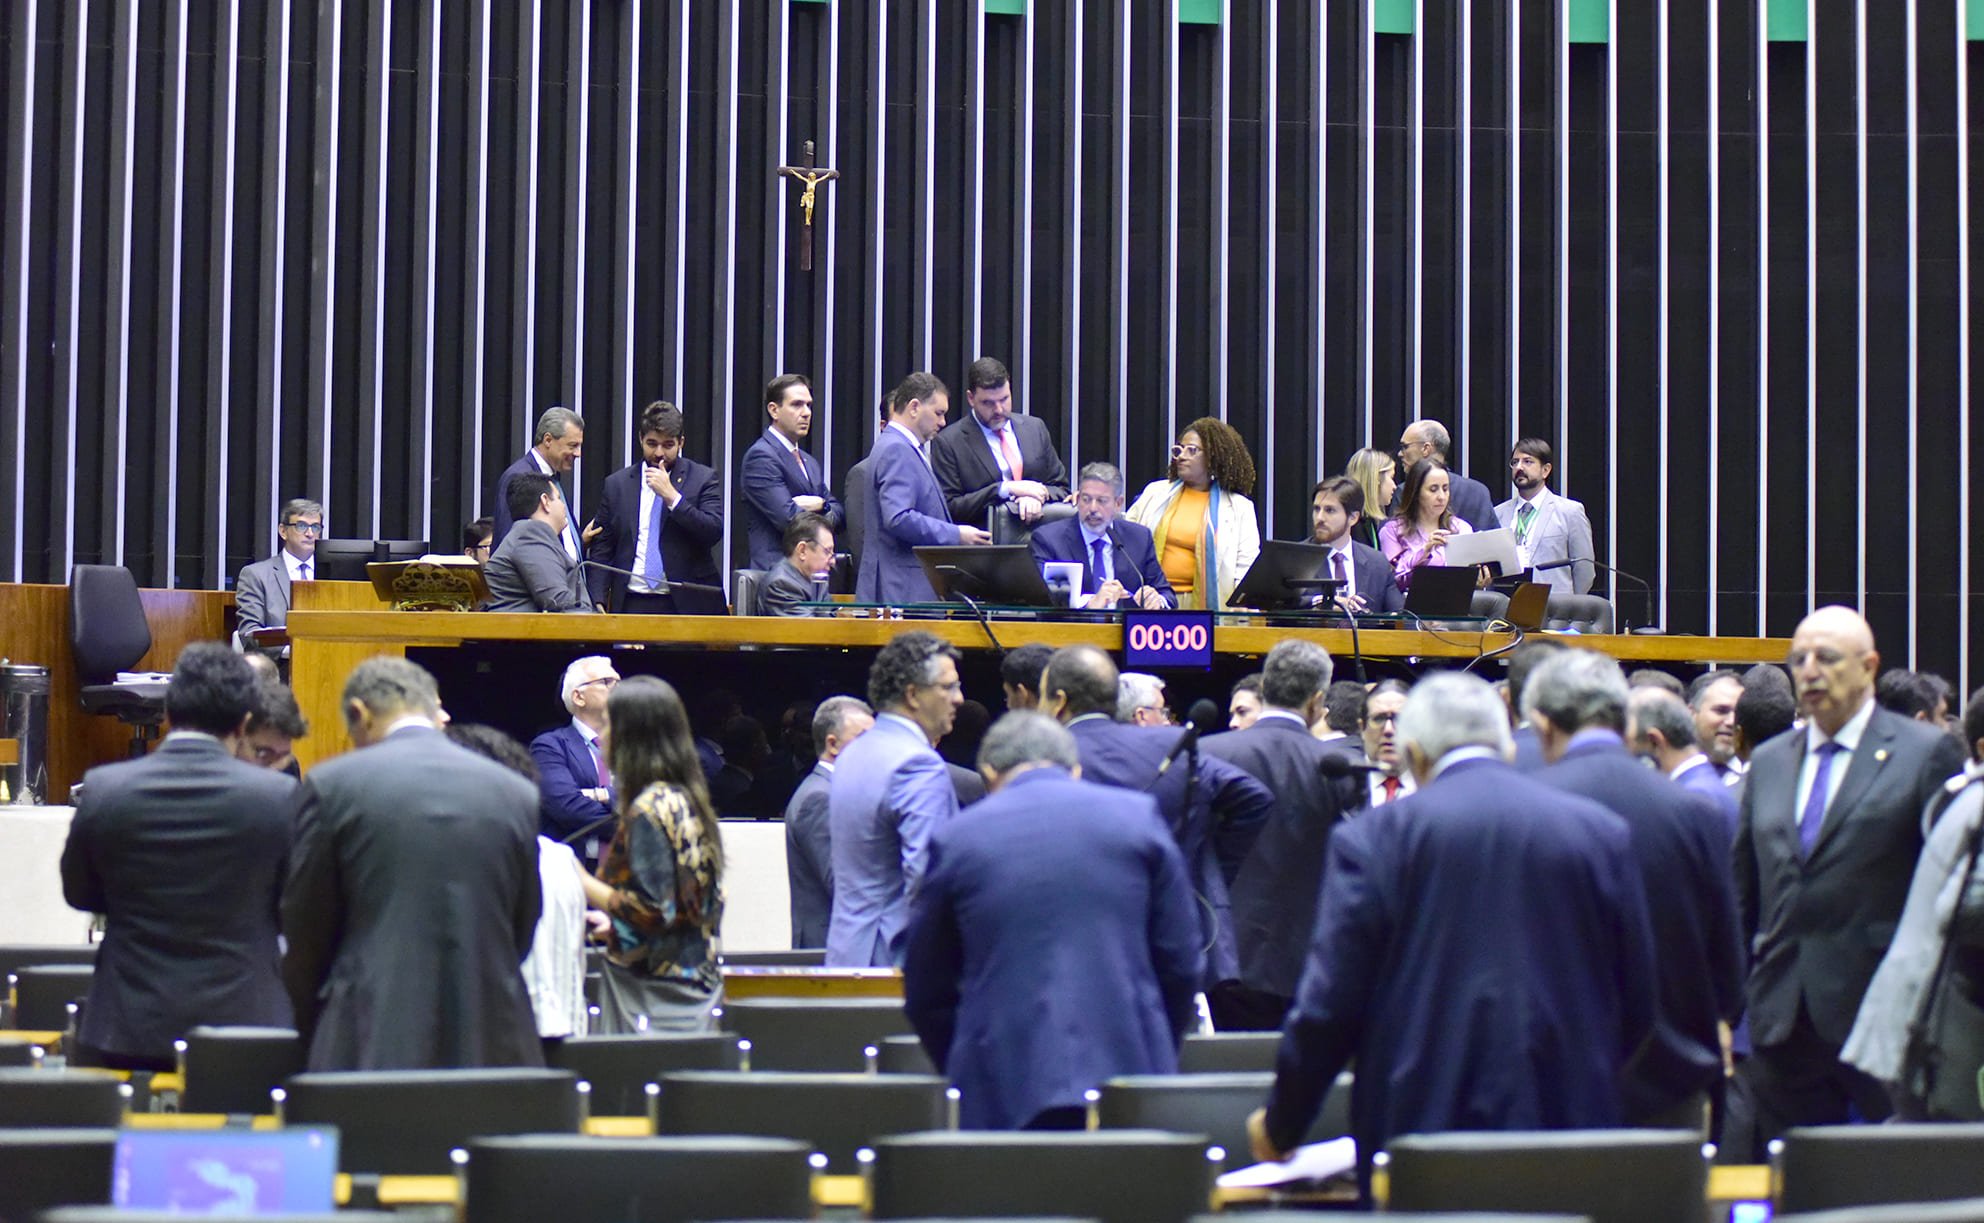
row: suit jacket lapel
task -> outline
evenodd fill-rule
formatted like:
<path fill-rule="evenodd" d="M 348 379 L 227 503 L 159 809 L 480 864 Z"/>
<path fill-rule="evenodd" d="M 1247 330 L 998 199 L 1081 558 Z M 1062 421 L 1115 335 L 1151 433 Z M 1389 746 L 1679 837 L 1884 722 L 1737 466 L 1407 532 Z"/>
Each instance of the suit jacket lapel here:
<path fill-rule="evenodd" d="M 1841 823 L 1871 788 L 1876 777 L 1892 754 L 1888 747 L 1894 734 L 1877 709 L 1870 720 L 1857 748 L 1851 753 L 1847 772 L 1829 805 L 1811 856 L 1818 856 Z"/>

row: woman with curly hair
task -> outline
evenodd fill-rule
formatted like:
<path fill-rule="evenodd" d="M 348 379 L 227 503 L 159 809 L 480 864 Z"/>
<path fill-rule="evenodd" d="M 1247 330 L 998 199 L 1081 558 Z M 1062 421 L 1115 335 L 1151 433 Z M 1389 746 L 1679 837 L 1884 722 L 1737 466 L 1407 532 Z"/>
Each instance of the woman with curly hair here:
<path fill-rule="evenodd" d="M 1379 549 L 1392 566 L 1399 589 L 1408 591 L 1414 573 L 1422 566 L 1445 566 L 1444 544 L 1453 536 L 1472 533 L 1472 525 L 1451 513 L 1451 477 L 1443 461 L 1430 455 L 1414 464 L 1408 473 L 1398 512 L 1381 527 Z"/>
<path fill-rule="evenodd" d="M 1351 528 L 1352 538 L 1375 549 L 1379 548 L 1381 524 L 1396 492 L 1396 461 L 1394 456 L 1382 450 L 1366 447 L 1355 452 L 1346 463 L 1345 474 L 1359 485 L 1364 495 L 1364 512 L 1358 523 Z"/>
<path fill-rule="evenodd" d="M 631 676 L 618 683 L 607 700 L 606 755 L 620 804 L 618 825 L 595 878 L 585 879 L 588 900 L 612 920 L 601 992 L 601 1029 L 608 1033 L 706 1030 L 721 989 L 714 945 L 723 912 L 723 854 L 718 824 L 684 706 L 672 685 L 651 676 Z"/>
<path fill-rule="evenodd" d="M 1149 483 L 1127 512 L 1128 519 L 1152 530 L 1163 571 L 1177 595 L 1179 607 L 1223 609 L 1232 590 L 1259 554 L 1260 541 L 1255 509 L 1249 497 L 1256 478 L 1255 465 L 1240 435 L 1223 421 L 1207 417 L 1188 424 L 1172 448 L 1169 478 Z"/>

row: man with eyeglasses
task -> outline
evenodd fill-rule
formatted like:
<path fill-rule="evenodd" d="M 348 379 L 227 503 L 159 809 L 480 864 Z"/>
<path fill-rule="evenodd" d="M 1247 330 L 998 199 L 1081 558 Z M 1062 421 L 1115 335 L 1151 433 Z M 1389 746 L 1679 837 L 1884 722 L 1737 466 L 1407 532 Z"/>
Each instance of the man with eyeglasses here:
<path fill-rule="evenodd" d="M 257 648 L 249 638 L 254 630 L 284 626 L 291 599 L 291 582 L 314 580 L 314 553 L 324 528 L 323 506 L 313 500 L 298 498 L 284 502 L 278 517 L 279 548 L 272 558 L 247 565 L 238 575 L 236 585 L 237 641 L 242 650 Z M 285 645 L 279 653 L 286 657 L 290 651 Z"/>
<path fill-rule="evenodd" d="M 1409 687 L 1401 681 L 1387 679 L 1374 686 L 1367 697 L 1362 738 L 1367 760 L 1383 772 L 1358 774 L 1345 780 L 1350 792 L 1346 797 L 1346 809 L 1352 811 L 1373 808 L 1391 803 L 1414 792 L 1416 783 L 1400 751 L 1397 736 L 1397 719 L 1407 703 Z"/>
<path fill-rule="evenodd" d="M 1143 608 L 1152 610 L 1176 607 L 1176 597 L 1159 563 L 1150 529 L 1120 517 L 1124 502 L 1124 481 L 1120 470 L 1107 462 L 1093 462 L 1080 469 L 1075 501 L 1077 516 L 1045 524 L 1034 532 L 1029 542 L 1036 563 L 1071 562 L 1084 566 L 1080 606 L 1090 609 Z"/>
<path fill-rule="evenodd" d="M 560 683 L 560 698 L 571 719 L 568 724 L 536 736 L 529 749 L 539 771 L 541 833 L 551 840 L 568 842 L 590 868 L 597 863 L 599 851 L 610 835 L 609 822 L 614 814 L 614 795 L 602 737 L 607 731 L 607 701 L 620 678 L 609 657 L 587 656 L 574 660 L 566 669 Z"/>

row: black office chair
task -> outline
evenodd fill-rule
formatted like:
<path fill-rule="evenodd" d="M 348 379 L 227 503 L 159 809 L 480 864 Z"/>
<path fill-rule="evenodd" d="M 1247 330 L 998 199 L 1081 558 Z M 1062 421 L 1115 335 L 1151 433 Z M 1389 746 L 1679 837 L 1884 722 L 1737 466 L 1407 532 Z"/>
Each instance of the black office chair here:
<path fill-rule="evenodd" d="M 989 508 L 987 528 L 995 545 L 1028 544 L 1034 530 L 1042 525 L 1074 516 L 1077 512 L 1072 503 L 1064 501 L 1051 501 L 1043 505 L 1040 516 L 1033 524 L 1023 523 L 1008 505 L 995 504 Z"/>
<path fill-rule="evenodd" d="M 292 1029 L 248 1026 L 197 1026 L 175 1043 L 183 1084 L 179 1106 L 186 1113 L 259 1114 L 269 1110 L 272 1091 L 305 1067 L 305 1052 L 299 1034 Z"/>
<path fill-rule="evenodd" d="M 54 1070 L 34 1068 L 0 1069 L 0 1128 L 60 1127 L 65 1128 L 115 1127 L 123 1122 L 133 1088 L 110 1074 L 86 1070 Z"/>
<path fill-rule="evenodd" d="M 1108 1080 L 1090 1094 L 1091 1129 L 1148 1129 L 1202 1135 L 1228 1152 L 1228 1167 L 1245 1165 L 1250 1147 L 1245 1123 L 1248 1115 L 1267 1100 L 1274 1078 L 1273 1072 L 1242 1072 L 1234 1073 L 1121 1076 Z M 1348 1103 L 1352 1075 L 1340 1075 L 1304 1141 L 1315 1142 L 1341 1137 L 1348 1133 Z"/>
<path fill-rule="evenodd" d="M 340 1168 L 345 1172 L 390 1175 L 447 1173 L 451 1168 L 450 1152 L 474 1138 L 525 1133 L 578 1134 L 586 1114 L 580 1083 L 571 1072 L 542 1069 L 474 1069 L 452 1070 L 308 1073 L 292 1076 L 277 1093 L 276 1112 L 283 1125 L 329 1124 L 340 1130 Z"/>
<path fill-rule="evenodd" d="M 759 589 L 766 576 L 767 571 L 751 568 L 735 570 L 733 574 L 734 581 L 732 599 L 732 613 L 739 616 L 759 616 Z"/>
<path fill-rule="evenodd" d="M 99 944 L 59 945 L 21 944 L 0 944 L 0 978 L 13 974 L 21 968 L 49 964 L 94 965 L 97 955 Z"/>
<path fill-rule="evenodd" d="M 890 1035 L 865 1049 L 869 1074 L 914 1074 L 929 1075 L 939 1073 L 917 1035 Z"/>
<path fill-rule="evenodd" d="M 732 1000 L 722 1007 L 722 1028 L 751 1041 L 753 1069 L 818 1072 L 860 1072 L 866 1070 L 865 1049 L 887 1035 L 909 1033 L 910 1026 L 899 999 L 846 999 L 824 1000 L 760 998 Z"/>
<path fill-rule="evenodd" d="M 759 1137 L 594 1138 L 534 1135 L 473 1140 L 466 1148 L 465 1223 L 624 1223 L 675 1223 L 750 1215 L 768 1219 L 808 1219 L 813 1216 L 811 1151 L 805 1142 Z"/>
<path fill-rule="evenodd" d="M 71 1003 L 78 1003 L 88 994 L 95 965 L 41 964 L 21 967 L 9 975 L 12 999 L 8 1021 L 13 1028 L 32 1031 L 62 1031 L 69 1023 L 67 1009 Z"/>
<path fill-rule="evenodd" d="M 1930 1203 L 1920 1202 L 1848 1208 L 1777 1216 L 1778 1223 L 1984 1223 L 1984 1198 L 1970 1198 L 1962 1200 Z"/>
<path fill-rule="evenodd" d="M 164 718 L 165 682 L 117 682 L 117 673 L 133 669 L 152 647 L 152 637 L 134 576 L 122 566 L 75 565 L 70 576 L 70 641 L 80 683 L 79 697 L 83 709 L 92 715 L 113 716 L 132 728 L 129 756 L 145 755 L 147 741 L 156 737 Z"/>
<path fill-rule="evenodd" d="M 1519 1132 L 1451 1133 L 1400 1137 L 1376 1157 L 1376 1165 L 1389 1171 L 1388 1211 L 1518 1211 L 1584 1213 L 1596 1223 L 1664 1223 L 1700 1217 L 1707 1189 L 1708 1157 L 1698 1136 L 1678 1130 L 1620 1129 Z"/>
<path fill-rule="evenodd" d="M 1770 1156 L 1779 1190 L 1778 1207 L 1787 1213 L 1911 1202 L 1927 1202 L 1984 1197 L 1984 1123 L 1900 1123 L 1874 1126 L 1795 1127 L 1771 1144 Z"/>
<path fill-rule="evenodd" d="M 0 1039 L 0 1067 L 11 1068 L 24 1068 L 38 1065 L 41 1059 L 38 1052 L 43 1047 L 26 1040 L 11 1038 Z"/>
<path fill-rule="evenodd" d="M 1207 1211 L 1219 1163 L 1201 1139 L 1139 1129 L 1089 1132 L 985 1132 L 923 1133 L 877 1139 L 869 1167 L 874 1219 L 892 1219 L 999 1214 L 1070 1213 L 1112 1223 L 1181 1223 Z"/>
<path fill-rule="evenodd" d="M 111 1198 L 116 1129 L 0 1129 L 0 1219 L 23 1220 L 34 1218 L 35 1212 L 66 1205 L 107 1205 Z"/>
<path fill-rule="evenodd" d="M 1545 612 L 1544 629 L 1554 631 L 1570 630 L 1585 634 L 1612 634 L 1615 630 L 1614 610 L 1610 601 L 1599 595 L 1554 593 L 1549 596 Z"/>
<path fill-rule="evenodd" d="M 1187 1035 L 1182 1043 L 1179 1056 L 1179 1073 L 1270 1072 L 1275 1069 L 1281 1034 L 1277 1032 L 1227 1032 Z"/>
<path fill-rule="evenodd" d="M 881 1136 L 956 1128 L 955 1096 L 944 1079 L 934 1076 L 755 1072 L 688 1072 L 664 1075 L 650 1096 L 649 1115 L 657 1135 L 742 1134 L 800 1140 L 825 1156 L 831 1173 L 854 1174 L 856 1151 Z"/>
<path fill-rule="evenodd" d="M 645 1114 L 649 1102 L 644 1088 L 669 1073 L 698 1070 L 740 1071 L 750 1069 L 749 1042 L 725 1033 L 575 1036 L 556 1043 L 547 1054 L 550 1068 L 570 1071 L 591 1085 L 590 1108 L 594 1116 L 619 1116 Z"/>

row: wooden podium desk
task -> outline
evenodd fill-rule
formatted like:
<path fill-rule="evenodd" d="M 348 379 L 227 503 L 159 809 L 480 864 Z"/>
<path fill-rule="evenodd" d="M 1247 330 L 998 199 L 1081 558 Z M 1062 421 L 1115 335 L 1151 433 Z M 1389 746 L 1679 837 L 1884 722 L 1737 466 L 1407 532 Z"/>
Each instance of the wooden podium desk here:
<path fill-rule="evenodd" d="M 292 644 L 292 685 L 312 732 L 295 746 L 304 766 L 350 749 L 338 703 L 349 672 L 365 658 L 381 654 L 404 656 L 409 647 L 457 647 L 470 643 L 568 644 L 575 649 L 629 643 L 693 650 L 733 650 L 752 647 L 809 648 L 827 650 L 878 648 L 902 631 L 927 630 L 968 651 L 992 648 L 984 628 L 975 620 L 589 615 L 295 609 L 287 625 Z M 1786 639 L 1589 635 L 1570 639 L 1579 645 L 1608 653 L 1624 663 L 1690 663 L 1737 664 L 1783 660 L 1790 644 Z M 1368 658 L 1469 659 L 1510 645 L 1513 635 L 1473 630 L 1411 631 L 1369 628 L 1358 633 L 1357 648 Z M 1351 633 L 1341 628 L 1298 628 L 1247 624 L 1216 627 L 1215 652 L 1235 656 L 1263 656 L 1279 641 L 1293 637 L 1316 641 L 1340 659 L 1352 653 Z M 1034 641 L 1054 647 L 1088 643 L 1113 652 L 1122 649 L 1122 629 L 1118 623 L 1003 620 L 993 622 L 999 642 L 1009 648 Z"/>

